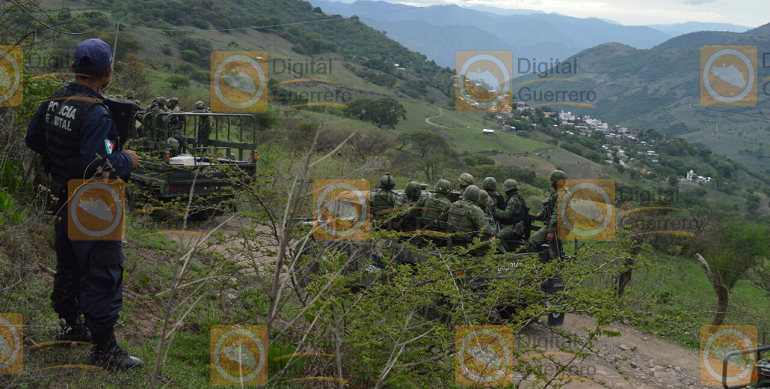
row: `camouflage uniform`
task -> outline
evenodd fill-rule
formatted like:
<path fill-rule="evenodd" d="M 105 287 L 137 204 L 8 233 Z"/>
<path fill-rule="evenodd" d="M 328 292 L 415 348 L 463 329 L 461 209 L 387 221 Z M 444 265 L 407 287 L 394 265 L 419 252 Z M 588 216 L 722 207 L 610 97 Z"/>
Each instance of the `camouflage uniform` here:
<path fill-rule="evenodd" d="M 152 129 L 155 134 L 155 141 L 167 138 L 166 125 L 166 119 L 167 115 L 163 115 L 169 112 L 166 106 L 167 102 L 164 97 L 158 97 L 157 100 L 157 104 L 152 108 L 151 115 Z"/>
<path fill-rule="evenodd" d="M 402 211 L 398 218 L 399 223 L 411 223 L 418 215 L 427 221 L 446 221 L 449 209 L 453 203 L 446 197 L 451 189 L 451 185 L 449 181 L 442 179 L 437 182 L 435 187 L 436 193 L 428 196 L 423 196 L 416 202 L 412 208 Z"/>
<path fill-rule="evenodd" d="M 177 116 L 166 115 L 163 120 L 166 125 L 166 127 L 170 129 L 170 136 L 167 141 L 171 146 L 173 154 L 177 154 L 180 150 L 180 148 L 186 148 L 186 138 L 181 134 L 183 123 L 181 117 Z M 184 111 L 178 104 L 178 97 L 173 97 L 168 100 L 168 112 L 173 113 L 180 113 Z"/>
<path fill-rule="evenodd" d="M 473 176 L 468 173 L 463 173 L 459 176 L 458 180 L 460 187 L 460 191 L 453 191 L 450 195 L 450 199 L 454 202 L 459 200 L 463 195 L 464 190 L 470 185 L 474 185 L 474 180 Z"/>
<path fill-rule="evenodd" d="M 504 182 L 504 192 L 512 192 L 505 203 L 500 205 L 505 209 L 499 209 L 495 212 L 495 216 L 501 223 L 501 230 L 498 236 L 501 240 L 509 240 L 520 239 L 523 237 L 526 227 L 523 222 L 512 223 L 512 219 L 522 211 L 520 207 L 526 207 L 525 201 L 518 193 L 518 186 L 515 180 L 509 179 Z"/>
<path fill-rule="evenodd" d="M 550 180 L 554 180 L 555 182 L 545 208 L 541 212 L 546 225 L 536 232 L 530 239 L 528 243 L 528 252 L 536 252 L 542 244 L 546 242 L 548 233 L 554 233 L 554 239 L 549 244 L 549 254 L 551 259 L 560 257 L 556 242 L 558 242 L 557 237 L 558 209 L 558 193 L 555 185 L 560 181 L 567 178 L 566 174 L 562 171 L 558 170 L 554 170 L 549 177 Z"/>
<path fill-rule="evenodd" d="M 496 192 L 497 190 L 497 180 L 493 177 L 486 177 L 482 182 L 482 188 L 490 197 L 490 201 L 489 206 L 493 211 L 497 208 L 502 208 L 505 201 L 502 195 Z"/>
<path fill-rule="evenodd" d="M 370 203 L 372 214 L 382 211 L 391 210 L 397 206 L 400 200 L 400 196 L 391 190 L 395 187 L 395 179 L 388 173 L 380 179 L 380 188 L 372 189 L 370 195 Z"/>
<path fill-rule="evenodd" d="M 497 232 L 496 223 L 493 215 L 489 206 L 491 198 L 489 196 L 485 191 L 481 190 L 479 193 L 479 201 L 475 204 L 480 208 L 481 208 L 484 213 L 486 218 L 487 218 L 488 222 L 495 232 Z"/>
<path fill-rule="evenodd" d="M 213 129 L 211 123 L 211 116 L 199 116 L 197 124 L 198 126 L 196 134 L 197 134 L 196 139 L 199 147 L 205 147 L 209 145 L 210 135 Z M 202 101 L 198 101 L 194 104 L 196 109 L 191 112 L 195 113 L 213 113 Z"/>
<path fill-rule="evenodd" d="M 447 222 L 453 226 L 456 231 L 465 233 L 480 232 L 484 238 L 489 238 L 493 236 L 494 232 L 487 219 L 484 213 L 476 204 L 479 199 L 479 189 L 474 185 L 469 185 L 464 192 L 462 199 L 452 204 L 449 212 Z"/>
<path fill-rule="evenodd" d="M 421 188 L 420 184 L 414 181 L 410 181 L 407 185 L 404 191 L 404 195 L 399 203 L 399 207 L 413 207 L 419 200 L 421 196 Z"/>

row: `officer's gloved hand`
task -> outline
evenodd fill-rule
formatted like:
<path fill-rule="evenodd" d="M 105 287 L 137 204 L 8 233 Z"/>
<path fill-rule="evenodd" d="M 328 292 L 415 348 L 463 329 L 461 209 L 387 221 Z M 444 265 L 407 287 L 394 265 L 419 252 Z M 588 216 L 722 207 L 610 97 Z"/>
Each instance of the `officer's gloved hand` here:
<path fill-rule="evenodd" d="M 123 150 L 122 153 L 128 156 L 131 161 L 132 165 L 131 163 L 132 168 L 134 168 L 138 166 L 138 158 L 134 150 Z"/>

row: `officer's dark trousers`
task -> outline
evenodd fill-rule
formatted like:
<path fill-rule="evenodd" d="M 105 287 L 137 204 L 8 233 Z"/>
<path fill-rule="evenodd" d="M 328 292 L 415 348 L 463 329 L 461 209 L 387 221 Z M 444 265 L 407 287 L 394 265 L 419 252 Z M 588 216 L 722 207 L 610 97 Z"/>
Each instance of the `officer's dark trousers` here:
<path fill-rule="evenodd" d="M 122 307 L 122 286 L 124 263 L 124 257 L 122 249 L 122 241 L 80 241 L 68 239 L 68 214 L 66 206 L 58 214 L 59 219 L 55 226 L 55 248 L 57 256 L 56 273 L 54 277 L 54 289 L 51 295 L 53 309 L 61 317 L 73 324 L 80 313 L 84 315 L 87 327 L 93 332 L 102 332 L 112 328 L 117 321 Z"/>

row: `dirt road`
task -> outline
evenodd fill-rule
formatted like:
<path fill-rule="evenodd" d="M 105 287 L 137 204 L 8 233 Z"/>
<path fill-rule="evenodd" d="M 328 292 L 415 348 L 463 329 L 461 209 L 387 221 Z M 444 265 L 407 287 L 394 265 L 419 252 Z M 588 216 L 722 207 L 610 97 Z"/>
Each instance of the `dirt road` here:
<path fill-rule="evenodd" d="M 572 382 L 564 387 L 571 389 L 620 388 L 637 389 L 670 388 L 699 389 L 705 387 L 700 384 L 698 351 L 684 348 L 664 341 L 652 335 L 641 332 L 632 327 L 620 324 L 608 328 L 619 331 L 622 335 L 616 338 L 601 338 L 598 343 L 600 351 L 599 356 L 593 355 L 576 364 L 576 371 L 590 374 L 588 382 Z M 562 329 L 577 335 L 585 335 L 583 328 L 595 328 L 597 322 L 591 317 L 568 315 Z M 525 333 L 526 339 L 554 339 L 547 329 L 538 326 L 529 328 Z M 539 341 L 543 352 L 558 352 L 558 342 Z M 573 356 L 557 356 L 553 359 L 567 363 Z M 627 380 L 621 373 L 627 374 Z"/>

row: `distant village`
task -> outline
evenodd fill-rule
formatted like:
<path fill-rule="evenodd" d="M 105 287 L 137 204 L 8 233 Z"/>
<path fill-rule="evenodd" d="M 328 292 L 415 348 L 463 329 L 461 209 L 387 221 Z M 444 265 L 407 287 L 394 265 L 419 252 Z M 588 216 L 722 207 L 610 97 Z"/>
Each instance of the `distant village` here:
<path fill-rule="evenodd" d="M 562 133 L 571 136 L 591 136 L 595 138 L 597 133 L 603 134 L 605 142 L 602 146 L 602 150 L 596 150 L 606 154 L 605 163 L 610 165 L 617 164 L 629 169 L 635 161 L 644 159 L 653 164 L 660 164 L 661 157 L 659 153 L 655 151 L 655 140 L 640 140 L 637 130 L 624 127 L 614 126 L 597 118 L 593 118 L 589 115 L 577 115 L 571 112 L 562 111 L 558 112 L 549 111 L 549 107 L 543 107 L 542 113 L 554 123 L 554 127 L 561 125 L 563 129 Z M 502 131 L 518 131 L 515 125 L 510 124 L 515 112 L 530 114 L 535 114 L 535 108 L 529 106 L 524 102 L 517 102 L 515 111 L 511 105 L 506 105 L 503 112 L 494 112 L 494 118 L 499 122 Z M 679 177 L 680 182 L 687 181 L 701 183 L 711 182 L 711 177 L 701 176 L 690 170 L 685 177 Z M 630 155 L 621 145 L 627 141 L 633 142 L 636 146 L 636 155 Z M 491 129 L 483 129 L 482 134 L 491 135 L 496 132 Z M 652 171 L 646 167 L 642 167 L 641 173 L 649 175 Z"/>

